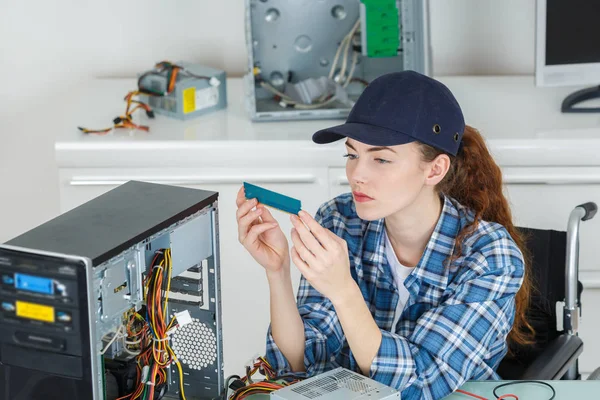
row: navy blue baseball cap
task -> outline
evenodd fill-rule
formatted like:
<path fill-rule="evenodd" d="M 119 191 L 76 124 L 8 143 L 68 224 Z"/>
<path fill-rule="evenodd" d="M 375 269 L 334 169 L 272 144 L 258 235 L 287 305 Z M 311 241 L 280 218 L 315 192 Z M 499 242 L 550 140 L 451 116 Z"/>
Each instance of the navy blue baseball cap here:
<path fill-rule="evenodd" d="M 423 74 L 408 70 L 383 75 L 372 81 L 359 97 L 344 124 L 321 130 L 315 133 L 312 138 L 315 143 L 322 144 L 329 143 L 348 137 L 369 145 L 378 146 L 389 146 L 405 144 L 416 140 L 456 156 L 460 145 L 465 127 L 464 117 L 459 104 L 448 88 L 440 82 Z"/>

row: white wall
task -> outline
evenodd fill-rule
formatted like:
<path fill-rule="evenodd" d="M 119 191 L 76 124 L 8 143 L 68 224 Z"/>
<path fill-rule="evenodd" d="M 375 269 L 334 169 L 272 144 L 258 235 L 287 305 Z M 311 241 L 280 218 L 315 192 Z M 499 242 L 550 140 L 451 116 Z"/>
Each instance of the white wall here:
<path fill-rule="evenodd" d="M 433 67 L 435 75 L 514 75 L 534 73 L 535 7 L 535 0 L 430 0 L 431 37 L 433 52 Z"/>
<path fill-rule="evenodd" d="M 131 76 L 152 66 L 156 61 L 184 59 L 203 63 L 225 69 L 231 75 L 240 75 L 245 71 L 244 14 L 243 0 L 93 0 L 56 0 L 52 1 L 0 0 L 0 241 L 4 241 L 54 216 L 58 211 L 57 177 L 53 162 L 52 121 L 58 118 L 74 118 L 70 115 L 49 115 L 49 106 L 80 81 L 95 76 Z M 534 0 L 430 0 L 434 74 L 439 75 L 478 74 L 532 74 L 534 65 Z"/>
<path fill-rule="evenodd" d="M 105 76 L 131 76 L 152 66 L 156 61 L 186 59 L 225 69 L 231 75 L 240 75 L 245 71 L 244 16 L 243 0 L 131 0 L 125 1 L 99 0 L 0 0 L 0 243 L 58 214 L 57 174 L 53 158 L 53 121 L 65 118 L 74 121 L 74 116 L 66 114 L 57 115 L 49 112 L 53 103 L 60 101 L 60 96 L 88 77 Z M 431 0 L 431 29 L 434 74 L 439 75 L 478 74 L 532 74 L 534 66 L 534 0 Z"/>
<path fill-rule="evenodd" d="M 75 115 L 52 113 L 53 104 L 59 102 L 62 95 L 89 77 L 120 77 L 131 76 L 152 66 L 156 61 L 185 59 L 225 69 L 229 75 L 240 75 L 245 71 L 244 16 L 243 0 L 52 0 L 0 0 L 0 243 L 5 241 L 55 216 L 59 210 L 57 173 L 53 157 L 53 127 L 61 120 L 76 121 Z M 434 74 L 439 75 L 480 74 L 532 74 L 534 65 L 534 0 L 431 0 L 431 27 Z"/>

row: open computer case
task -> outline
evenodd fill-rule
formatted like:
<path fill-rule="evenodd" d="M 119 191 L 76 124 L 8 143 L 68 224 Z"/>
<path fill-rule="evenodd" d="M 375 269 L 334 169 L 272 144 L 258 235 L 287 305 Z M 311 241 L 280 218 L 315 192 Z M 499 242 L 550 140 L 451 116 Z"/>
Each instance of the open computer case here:
<path fill-rule="evenodd" d="M 429 24 L 428 0 L 295 0 L 245 0 L 246 41 L 248 61 L 244 84 L 248 112 L 252 120 L 260 121 L 345 118 L 356 100 L 368 83 L 383 74 L 405 70 L 412 70 L 428 75 L 432 75 Z"/>
<path fill-rule="evenodd" d="M 223 393 L 223 382 L 218 220 L 218 193 L 172 186 L 130 181 L 9 241 L 0 247 L 0 400 L 46 400 L 61 399 L 112 400 L 137 391 L 147 390 L 147 398 L 179 399 L 182 388 L 188 400 L 218 397 Z"/>

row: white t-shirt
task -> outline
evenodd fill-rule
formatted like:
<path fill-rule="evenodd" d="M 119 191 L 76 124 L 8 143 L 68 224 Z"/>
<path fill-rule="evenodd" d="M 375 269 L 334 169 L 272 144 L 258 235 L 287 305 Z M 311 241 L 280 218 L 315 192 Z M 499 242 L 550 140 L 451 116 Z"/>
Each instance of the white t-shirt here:
<path fill-rule="evenodd" d="M 388 262 L 390 265 L 394 280 L 399 292 L 399 298 L 392 327 L 392 332 L 395 333 L 397 324 L 409 296 L 409 292 L 404 285 L 404 281 L 415 267 L 406 267 L 400 263 L 394 251 L 391 243 L 385 229 L 384 228 L 385 246 L 385 252 Z"/>

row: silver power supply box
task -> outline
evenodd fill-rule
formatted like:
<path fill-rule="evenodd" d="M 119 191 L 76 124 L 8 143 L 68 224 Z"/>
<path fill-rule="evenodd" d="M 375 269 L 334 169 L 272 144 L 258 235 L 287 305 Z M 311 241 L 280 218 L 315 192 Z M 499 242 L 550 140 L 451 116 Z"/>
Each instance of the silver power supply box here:
<path fill-rule="evenodd" d="M 310 399 L 329 400 L 382 400 L 395 399 L 400 400 L 400 392 L 397 390 L 382 384 L 374 380 L 344 368 L 339 367 L 332 370 L 278 390 L 271 393 L 271 400 L 306 400 Z"/>
<path fill-rule="evenodd" d="M 182 120 L 188 120 L 227 107 L 226 71 L 182 61 L 174 64 L 183 67 L 177 75 L 174 88 L 170 93 L 163 96 L 140 94 L 140 99 L 150 105 L 155 113 Z M 168 71 L 147 71 L 140 75 L 140 84 L 145 88 L 154 92 L 163 93 L 167 92 L 169 76 Z"/>

